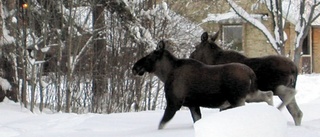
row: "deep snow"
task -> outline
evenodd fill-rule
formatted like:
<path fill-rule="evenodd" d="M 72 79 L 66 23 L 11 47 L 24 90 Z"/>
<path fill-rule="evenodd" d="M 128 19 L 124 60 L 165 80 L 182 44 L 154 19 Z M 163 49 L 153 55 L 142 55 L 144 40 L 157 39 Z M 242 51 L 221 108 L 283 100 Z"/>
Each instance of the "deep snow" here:
<path fill-rule="evenodd" d="M 196 137 L 209 137 L 213 135 L 219 137 L 286 137 L 287 121 L 280 111 L 275 107 L 269 106 L 265 104 L 260 104 L 250 103 L 245 106 L 232 109 L 227 111 L 223 111 L 219 113 L 215 113 L 196 122 L 194 126 Z"/>
<path fill-rule="evenodd" d="M 216 109 L 202 109 L 203 114 L 203 118 L 198 122 L 194 126 L 189 111 L 184 108 L 178 112 L 175 116 L 166 126 L 163 130 L 157 130 L 158 124 L 163 114 L 163 110 L 153 111 L 124 113 L 118 114 L 72 114 L 60 113 L 50 114 L 50 111 L 32 113 L 26 109 L 21 107 L 19 103 L 14 103 L 6 99 L 4 102 L 0 103 L 0 137 L 66 137 L 74 136 L 77 137 L 86 137 L 90 136 L 95 137 L 103 136 L 114 137 L 167 137 L 178 136 L 191 137 L 203 135 L 214 136 L 218 137 L 220 132 L 232 132 L 239 135 L 250 137 L 251 131 L 262 133 L 266 131 L 273 133 L 280 133 L 279 136 L 292 137 L 320 137 L 320 92 L 318 88 L 320 84 L 320 74 L 313 74 L 309 75 L 299 75 L 297 87 L 298 91 L 296 97 L 301 109 L 304 113 L 302 126 L 294 126 L 294 122 L 286 110 L 279 111 L 262 103 L 256 104 L 248 104 L 245 106 L 223 112 L 220 112 Z M 211 126 L 206 132 L 201 126 L 207 126 L 208 124 Z M 259 134 L 254 137 L 264 137 L 268 134 Z M 279 104 L 279 99 L 275 96 L 275 105 Z M 225 125 L 230 129 L 220 129 Z M 239 124 L 246 123 L 240 128 Z M 199 126 L 201 133 L 197 130 Z M 197 131 L 195 132 L 194 127 Z"/>

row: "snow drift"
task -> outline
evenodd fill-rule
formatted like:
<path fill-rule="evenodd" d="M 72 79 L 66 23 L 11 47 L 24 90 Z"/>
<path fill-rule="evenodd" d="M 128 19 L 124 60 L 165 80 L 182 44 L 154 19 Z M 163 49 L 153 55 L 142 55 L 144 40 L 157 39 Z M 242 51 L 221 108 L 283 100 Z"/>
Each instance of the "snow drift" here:
<path fill-rule="evenodd" d="M 287 124 L 287 120 L 279 110 L 274 107 L 259 103 L 251 103 L 244 106 L 220 112 L 221 113 L 215 113 L 196 122 L 194 126 L 195 132 L 195 137 L 210 137 L 214 136 L 219 137 L 285 137 L 286 135 Z"/>

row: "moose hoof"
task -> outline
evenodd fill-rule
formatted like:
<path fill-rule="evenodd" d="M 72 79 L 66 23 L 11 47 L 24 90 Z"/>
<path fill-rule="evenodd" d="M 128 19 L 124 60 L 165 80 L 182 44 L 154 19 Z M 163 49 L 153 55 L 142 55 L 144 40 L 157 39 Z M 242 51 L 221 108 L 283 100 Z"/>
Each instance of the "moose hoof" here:
<path fill-rule="evenodd" d="M 163 129 L 165 124 L 161 124 L 163 123 L 159 124 L 158 129 L 159 130 Z"/>

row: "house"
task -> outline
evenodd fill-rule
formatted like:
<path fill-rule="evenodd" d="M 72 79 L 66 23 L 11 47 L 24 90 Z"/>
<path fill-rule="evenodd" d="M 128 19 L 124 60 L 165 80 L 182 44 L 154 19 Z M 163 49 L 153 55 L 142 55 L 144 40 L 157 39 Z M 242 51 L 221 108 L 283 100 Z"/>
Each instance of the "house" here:
<path fill-rule="evenodd" d="M 189 1 L 181 4 L 182 1 L 174 3 L 169 1 L 169 5 L 178 13 L 183 14 L 193 21 L 198 22 L 204 30 L 212 33 L 220 29 L 220 45 L 225 48 L 239 51 L 250 57 L 258 57 L 277 54 L 268 41 L 265 35 L 259 30 L 241 18 L 237 16 L 226 1 L 214 1 L 210 2 L 196 1 Z M 301 58 L 299 69 L 301 73 L 320 73 L 320 23 L 318 24 L 313 24 L 312 29 L 304 41 L 303 48 L 303 54 Z M 273 23 L 271 19 L 271 15 L 263 3 L 250 3 L 250 1 L 237 1 L 237 4 L 246 10 L 250 12 L 249 14 L 256 19 L 260 20 L 267 28 L 271 33 L 273 30 Z M 294 44 L 296 35 L 295 32 L 295 26 L 288 20 L 286 20 L 285 30 L 287 37 L 285 45 L 285 55 L 293 59 L 294 53 Z M 180 5 L 180 8 L 176 8 Z"/>
<path fill-rule="evenodd" d="M 300 73 L 320 73 L 320 24 L 313 24 L 309 33 L 305 39 L 304 38 L 302 49 L 302 55 L 300 61 L 300 65 L 299 67 Z M 287 34 L 289 36 L 285 45 L 287 53 L 291 53 L 293 54 L 295 35 L 296 35 L 294 30 L 295 26 L 289 23 L 288 23 L 285 31 Z"/>

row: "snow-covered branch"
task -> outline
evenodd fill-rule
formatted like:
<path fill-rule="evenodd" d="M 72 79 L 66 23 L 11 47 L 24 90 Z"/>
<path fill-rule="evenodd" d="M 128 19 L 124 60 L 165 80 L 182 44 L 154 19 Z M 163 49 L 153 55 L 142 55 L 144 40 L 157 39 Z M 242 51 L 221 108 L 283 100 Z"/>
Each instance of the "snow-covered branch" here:
<path fill-rule="evenodd" d="M 11 16 L 12 13 L 8 13 L 10 12 L 5 10 L 7 8 L 2 8 L 2 2 L 0 2 L 1 5 L 0 6 L 1 21 L 0 25 L 3 25 L 0 28 L 2 28 L 1 33 L 2 31 L 2 36 L 0 36 L 0 45 L 10 44 L 14 42 L 15 40 L 16 39 L 12 36 L 10 34 L 9 30 L 7 28 L 6 22 L 5 20 L 10 16 Z M 16 22 L 16 18 L 12 18 L 12 22 Z"/>
<path fill-rule="evenodd" d="M 119 16 L 124 18 L 122 24 L 124 28 L 130 32 L 131 38 L 133 38 L 133 41 L 137 43 L 137 44 L 146 45 L 156 45 L 155 41 L 153 41 L 149 34 L 150 34 L 149 30 L 144 27 L 141 25 L 142 21 L 135 16 L 131 9 L 128 5 L 128 2 L 125 0 L 112 0 L 107 3 L 107 7 L 109 11 L 117 13 Z M 137 29 L 140 32 L 144 32 L 142 33 L 137 33 Z M 140 36 L 136 34 L 141 34 Z"/>
<path fill-rule="evenodd" d="M 91 44 L 92 46 L 92 42 L 93 36 L 91 36 L 87 41 L 85 45 L 81 48 L 80 52 L 76 55 L 74 56 L 76 57 L 72 58 L 74 60 L 71 60 L 70 72 L 72 76 L 72 74 L 73 74 L 76 67 L 76 66 L 80 60 L 80 59 L 85 52 L 89 47 Z"/>

